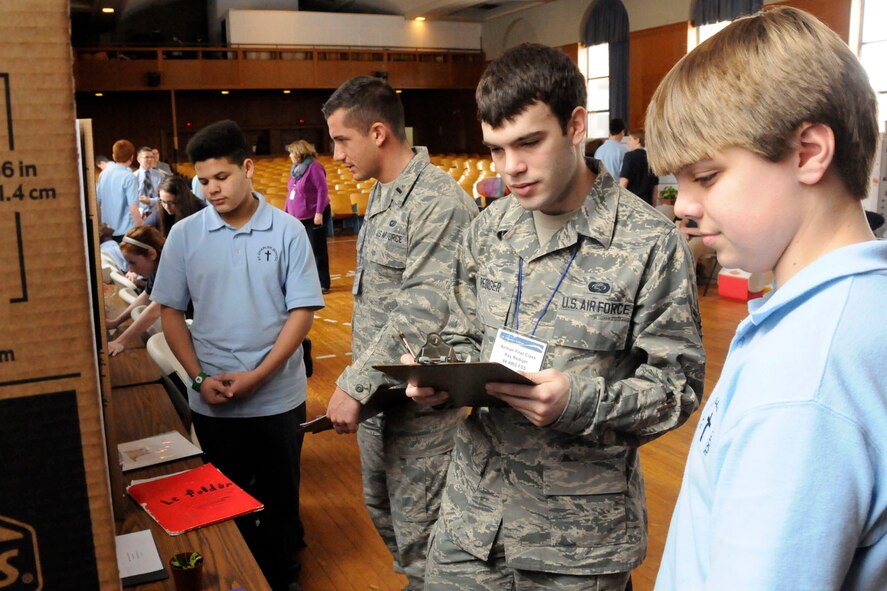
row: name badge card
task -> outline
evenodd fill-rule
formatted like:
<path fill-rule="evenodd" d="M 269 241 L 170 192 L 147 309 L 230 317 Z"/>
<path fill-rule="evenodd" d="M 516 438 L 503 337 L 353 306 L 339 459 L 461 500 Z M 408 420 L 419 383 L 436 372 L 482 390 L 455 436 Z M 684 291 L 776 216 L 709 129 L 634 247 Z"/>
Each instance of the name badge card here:
<path fill-rule="evenodd" d="M 295 198 L 296 192 L 295 194 L 295 189 L 292 189 L 289 195 L 289 199 L 292 200 L 296 199 Z"/>
<path fill-rule="evenodd" d="M 498 362 L 512 369 L 521 371 L 536 372 L 541 370 L 547 346 L 544 341 L 504 329 L 499 329 L 491 352 L 490 361 Z"/>

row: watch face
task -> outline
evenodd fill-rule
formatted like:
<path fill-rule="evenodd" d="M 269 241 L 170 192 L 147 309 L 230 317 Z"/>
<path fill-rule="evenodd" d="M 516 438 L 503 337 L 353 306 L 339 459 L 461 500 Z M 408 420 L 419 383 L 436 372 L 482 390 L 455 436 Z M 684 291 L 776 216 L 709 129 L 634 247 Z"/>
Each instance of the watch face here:
<path fill-rule="evenodd" d="M 204 377 L 199 375 L 198 376 L 194 378 L 194 382 L 198 384 L 200 384 L 204 381 Z"/>

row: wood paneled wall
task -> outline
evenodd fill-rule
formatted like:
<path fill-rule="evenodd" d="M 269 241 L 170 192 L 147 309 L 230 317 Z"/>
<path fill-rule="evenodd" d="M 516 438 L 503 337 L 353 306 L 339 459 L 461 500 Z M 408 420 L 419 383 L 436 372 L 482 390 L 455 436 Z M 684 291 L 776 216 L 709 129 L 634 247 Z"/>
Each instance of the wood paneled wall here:
<path fill-rule="evenodd" d="M 333 91 L 326 89 L 306 89 L 284 94 L 280 91 L 242 90 L 223 95 L 216 91 L 176 91 L 176 107 L 180 145 L 178 160 L 187 161 L 184 149 L 189 138 L 201 128 L 213 122 L 228 118 L 234 119 L 244 130 L 250 143 L 266 145 L 272 155 L 285 155 L 283 145 L 295 139 L 305 139 L 312 142 L 323 153 L 331 153 L 330 140 L 321 107 Z M 106 92 L 101 98 L 89 93 L 77 93 L 77 118 L 93 119 L 96 153 L 109 155 L 113 142 L 122 138 L 130 139 L 136 146 L 145 145 L 160 147 L 164 161 L 174 161 L 172 150 L 172 112 L 171 93 L 167 91 L 146 92 Z M 415 144 L 427 146 L 433 153 L 456 152 L 478 153 L 486 151 L 482 143 L 480 127 L 476 120 L 476 108 L 473 90 L 452 89 L 448 90 L 406 90 L 401 94 L 407 125 L 413 127 Z"/>
<path fill-rule="evenodd" d="M 682 22 L 630 33 L 629 46 L 629 128 L 643 127 L 647 106 L 664 75 L 686 54 L 688 23 Z"/>
<path fill-rule="evenodd" d="M 847 43 L 849 39 L 850 19 L 850 12 L 851 0 L 790 0 L 777 3 L 776 5 L 790 6 L 807 11 L 815 16 L 837 33 Z M 771 7 L 765 5 L 765 9 Z"/>
<path fill-rule="evenodd" d="M 374 75 L 383 71 L 394 88 L 474 88 L 484 67 L 484 55 L 478 52 L 398 50 L 308 47 L 270 48 L 213 48 L 84 48 L 76 50 L 74 64 L 75 85 L 78 91 L 108 91 L 244 89 L 296 89 L 335 88 L 348 79 L 360 75 Z"/>
<path fill-rule="evenodd" d="M 630 33 L 629 68 L 629 127 L 643 127 L 647 105 L 661 80 L 670 69 L 686 54 L 688 22 L 680 22 L 672 24 L 638 31 Z M 764 9 L 779 5 L 792 6 L 809 12 L 821 20 L 833 30 L 846 42 L 849 38 L 851 0 L 789 0 L 778 4 L 766 5 Z"/>

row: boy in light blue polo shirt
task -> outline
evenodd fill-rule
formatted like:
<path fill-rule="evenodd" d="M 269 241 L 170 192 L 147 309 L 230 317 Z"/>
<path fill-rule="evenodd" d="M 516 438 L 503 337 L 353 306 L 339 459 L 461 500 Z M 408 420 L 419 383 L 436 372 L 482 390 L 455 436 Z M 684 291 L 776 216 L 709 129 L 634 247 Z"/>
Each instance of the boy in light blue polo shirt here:
<path fill-rule="evenodd" d="M 288 589 L 299 573 L 295 551 L 305 543 L 298 513 L 299 464 L 302 436 L 295 434 L 299 424 L 305 420 L 306 381 L 301 344 L 311 326 L 314 311 L 324 306 L 310 243 L 301 224 L 250 190 L 254 165 L 241 130 L 233 121 L 222 121 L 202 129 L 186 147 L 211 206 L 176 224 L 169 234 L 151 297 L 162 305 L 163 331 L 171 349 L 193 381 L 189 399 L 195 430 L 208 460 L 266 506 L 262 513 L 238 519 L 238 526 L 274 591 Z M 190 331 L 183 316 L 190 299 L 195 307 Z"/>
<path fill-rule="evenodd" d="M 739 326 L 717 384 L 702 413 L 691 446 L 656 585 L 656 591 L 807 590 L 884 591 L 887 580 L 887 340 L 883 337 L 887 320 L 887 243 L 874 240 L 862 208 L 877 143 L 876 97 L 857 58 L 835 33 L 804 11 L 781 7 L 738 20 L 683 58 L 665 78 L 651 101 L 647 116 L 650 162 L 658 175 L 675 171 L 679 188 L 675 214 L 696 222 L 703 242 L 716 250 L 720 264 L 753 272 L 774 271 L 775 291 L 749 304 L 750 315 Z"/>
<path fill-rule="evenodd" d="M 135 151 L 134 146 L 127 140 L 119 140 L 113 145 L 112 154 L 114 162 L 107 165 L 99 177 L 96 192 L 97 201 L 101 211 L 101 221 L 112 228 L 114 240 L 119 243 L 130 228 L 142 224 L 142 218 L 138 206 L 138 193 L 135 177 L 130 169 Z"/>

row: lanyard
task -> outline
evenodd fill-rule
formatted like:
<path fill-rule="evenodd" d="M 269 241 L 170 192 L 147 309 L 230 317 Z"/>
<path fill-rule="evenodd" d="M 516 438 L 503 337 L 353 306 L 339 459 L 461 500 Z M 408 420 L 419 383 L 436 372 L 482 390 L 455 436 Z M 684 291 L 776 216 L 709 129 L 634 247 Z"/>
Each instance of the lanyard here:
<path fill-rule="evenodd" d="M 538 316 L 530 336 L 534 336 L 540 322 L 563 281 L 569 269 L 579 250 L 577 246 L 570 258 L 555 287 L 548 299 L 544 307 Z M 515 314 L 515 331 L 519 331 L 519 312 L 522 295 L 522 281 L 523 275 L 522 270 L 523 262 L 523 258 L 519 256 L 518 284 L 517 289 L 517 298 Z"/>

